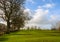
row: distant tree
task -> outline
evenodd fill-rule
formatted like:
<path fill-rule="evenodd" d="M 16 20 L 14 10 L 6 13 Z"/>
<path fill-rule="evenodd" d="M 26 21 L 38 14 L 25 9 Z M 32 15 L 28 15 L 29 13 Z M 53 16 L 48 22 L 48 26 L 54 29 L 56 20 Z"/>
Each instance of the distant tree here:
<path fill-rule="evenodd" d="M 55 28 L 51 28 L 51 30 L 58 30 Z"/>
<path fill-rule="evenodd" d="M 56 27 L 59 31 L 60 29 L 60 22 L 59 20 L 56 24 Z"/>
<path fill-rule="evenodd" d="M 21 9 L 22 5 L 23 7 L 24 0 L 0 0 L 0 8 L 4 13 L 2 16 L 2 17 L 7 23 L 7 33 L 11 32 L 10 31 L 10 23 L 12 20 L 11 19 L 11 15 L 13 18 L 13 15 L 18 14 L 18 13 Z M 20 23 L 21 23 L 21 22 L 20 21 Z"/>
<path fill-rule="evenodd" d="M 57 24 L 52 25 L 52 30 L 60 30 L 60 21 L 59 21 L 57 22 L 55 23 Z"/>
<path fill-rule="evenodd" d="M 56 24 L 52 24 L 51 30 L 56 30 Z"/>

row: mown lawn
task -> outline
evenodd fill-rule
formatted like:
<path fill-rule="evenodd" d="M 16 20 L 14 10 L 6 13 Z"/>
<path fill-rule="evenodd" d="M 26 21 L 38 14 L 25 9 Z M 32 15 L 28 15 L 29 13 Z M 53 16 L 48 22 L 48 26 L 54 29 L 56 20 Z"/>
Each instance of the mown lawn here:
<path fill-rule="evenodd" d="M 54 31 L 42 30 L 44 31 L 40 30 L 33 30 L 29 31 L 27 30 L 23 30 L 21 31 L 8 34 L 3 35 L 5 36 L 0 36 L 0 42 L 60 42 L 60 32 L 58 31 Z"/>

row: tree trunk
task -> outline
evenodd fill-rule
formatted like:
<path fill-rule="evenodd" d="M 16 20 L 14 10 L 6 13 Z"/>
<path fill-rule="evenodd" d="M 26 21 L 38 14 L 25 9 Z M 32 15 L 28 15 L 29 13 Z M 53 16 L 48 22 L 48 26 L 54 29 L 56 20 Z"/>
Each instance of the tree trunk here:
<path fill-rule="evenodd" d="M 20 31 L 20 26 L 16 27 L 18 28 L 18 31 Z"/>
<path fill-rule="evenodd" d="M 7 32 L 5 33 L 9 34 L 10 32 L 10 22 L 8 18 L 7 23 Z"/>

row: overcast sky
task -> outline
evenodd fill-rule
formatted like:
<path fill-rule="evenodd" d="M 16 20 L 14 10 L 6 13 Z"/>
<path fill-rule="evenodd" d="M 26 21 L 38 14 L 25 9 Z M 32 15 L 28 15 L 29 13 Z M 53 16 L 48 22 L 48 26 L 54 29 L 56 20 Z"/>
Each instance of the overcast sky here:
<path fill-rule="evenodd" d="M 60 21 L 60 0 L 26 0 L 25 7 L 25 9 L 26 7 L 25 12 L 28 12 L 31 17 L 32 15 L 32 19 L 27 22 L 29 23 L 25 25 L 27 26 L 37 26 L 41 27 L 45 29 L 45 28 L 50 29 L 52 24 L 57 23 L 55 22 Z"/>

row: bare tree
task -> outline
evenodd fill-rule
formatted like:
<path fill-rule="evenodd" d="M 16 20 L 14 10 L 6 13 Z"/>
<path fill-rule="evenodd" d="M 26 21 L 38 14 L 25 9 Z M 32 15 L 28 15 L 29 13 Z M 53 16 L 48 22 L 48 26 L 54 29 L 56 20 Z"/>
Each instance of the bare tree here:
<path fill-rule="evenodd" d="M 20 28 L 24 27 L 25 21 L 26 20 L 28 19 L 25 19 L 29 17 L 24 16 L 27 14 L 23 14 L 23 11 L 19 11 L 18 14 L 14 14 L 12 18 L 11 17 L 12 22 L 11 20 L 11 25 L 14 26 L 15 30 L 17 27 L 17 30 L 20 30 Z"/>
<path fill-rule="evenodd" d="M 8 33 L 11 31 L 9 30 L 10 28 L 11 16 L 13 17 L 14 14 L 18 14 L 18 13 L 23 5 L 24 1 L 25 0 L 0 0 L 0 9 L 4 12 L 4 16 L 3 14 L 2 17 L 7 23 L 7 33 Z"/>

